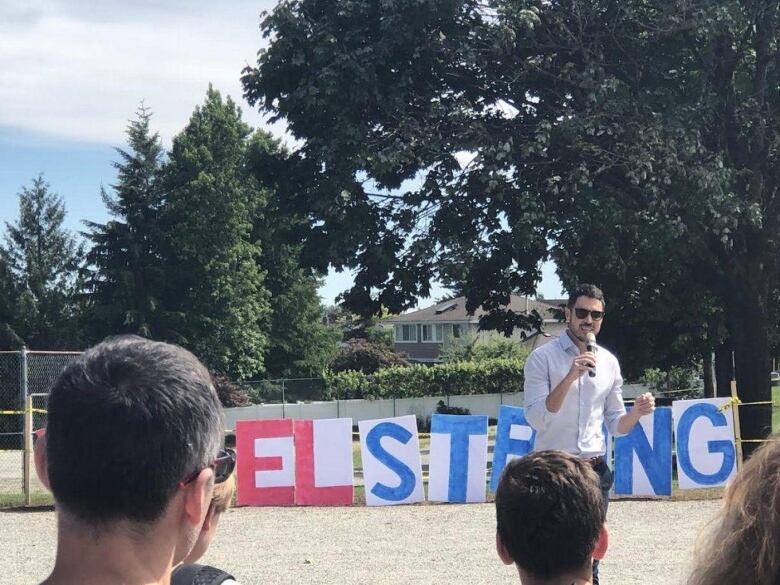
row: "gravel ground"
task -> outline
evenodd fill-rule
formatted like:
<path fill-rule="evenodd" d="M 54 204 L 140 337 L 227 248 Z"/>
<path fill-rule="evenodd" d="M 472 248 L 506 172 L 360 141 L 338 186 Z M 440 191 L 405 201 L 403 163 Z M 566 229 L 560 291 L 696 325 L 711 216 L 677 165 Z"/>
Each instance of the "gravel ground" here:
<path fill-rule="evenodd" d="M 346 508 L 246 508 L 229 510 L 221 521 L 218 535 L 203 561 L 232 571 L 243 585 L 364 584 L 519 584 L 515 570 L 500 563 L 494 551 L 494 509 L 492 504 L 424 505 L 371 508 L 359 506 Z M 697 533 L 718 509 L 720 501 L 612 501 L 609 511 L 610 549 L 602 569 L 602 582 L 611 585 L 660 585 L 681 584 Z M 0 585 L 36 584 L 46 576 L 53 563 L 56 531 L 53 511 L 15 512 L 0 512 L 0 549 L 4 554 L 0 569 Z"/>

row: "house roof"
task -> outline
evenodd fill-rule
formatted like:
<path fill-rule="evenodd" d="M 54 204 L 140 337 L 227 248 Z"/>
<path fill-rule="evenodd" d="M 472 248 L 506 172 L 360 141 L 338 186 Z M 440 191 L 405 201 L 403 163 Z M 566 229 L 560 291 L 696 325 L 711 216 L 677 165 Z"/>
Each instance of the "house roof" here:
<path fill-rule="evenodd" d="M 415 311 L 401 315 L 392 316 L 384 320 L 385 323 L 428 322 L 462 322 L 477 323 L 480 317 L 487 313 L 480 306 L 473 315 L 468 315 L 466 311 L 466 296 L 461 296 Z M 519 295 L 511 295 L 509 309 L 517 313 L 523 313 L 535 310 L 540 314 L 545 321 L 557 321 L 556 314 L 557 305 L 551 304 L 558 301 L 535 300 Z"/>

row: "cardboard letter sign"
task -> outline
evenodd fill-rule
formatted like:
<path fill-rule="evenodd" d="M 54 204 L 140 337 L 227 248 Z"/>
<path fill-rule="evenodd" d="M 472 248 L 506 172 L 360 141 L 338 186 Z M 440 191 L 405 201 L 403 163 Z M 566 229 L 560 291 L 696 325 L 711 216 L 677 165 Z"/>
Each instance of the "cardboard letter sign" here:
<path fill-rule="evenodd" d="M 294 505 L 295 479 L 295 464 L 293 430 L 293 421 L 289 419 L 238 421 L 236 425 L 238 492 L 238 505 Z"/>
<path fill-rule="evenodd" d="M 370 506 L 402 504 L 424 501 L 424 495 L 416 416 L 412 415 L 393 418 L 359 421 L 366 502 Z"/>
<path fill-rule="evenodd" d="M 428 499 L 432 501 L 459 502 L 484 502 L 486 498 L 486 476 L 488 425 L 488 416 L 468 415 L 451 415 L 433 414 L 431 422 L 431 431 Z"/>
<path fill-rule="evenodd" d="M 353 501 L 352 418 L 340 419 L 300 420 L 295 422 L 296 485 L 295 500 L 296 505 L 351 505 Z"/>

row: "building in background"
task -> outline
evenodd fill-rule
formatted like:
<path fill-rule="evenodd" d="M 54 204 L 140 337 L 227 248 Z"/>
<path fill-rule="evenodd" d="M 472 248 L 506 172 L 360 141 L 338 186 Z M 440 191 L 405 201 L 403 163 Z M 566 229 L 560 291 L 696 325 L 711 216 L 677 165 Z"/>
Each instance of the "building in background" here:
<path fill-rule="evenodd" d="M 423 309 L 385 319 L 382 323 L 382 327 L 392 327 L 394 334 L 394 348 L 396 352 L 407 354 L 411 362 L 432 363 L 439 363 L 442 348 L 453 340 L 464 337 L 469 334 L 475 336 L 477 343 L 499 336 L 504 337 L 501 333 L 494 331 L 479 331 L 479 319 L 486 312 L 480 307 L 472 316 L 466 313 L 466 298 L 461 296 Z M 565 300 L 536 300 L 517 295 L 512 295 L 509 307 L 513 312 L 528 314 L 536 310 L 543 319 L 541 332 L 525 331 L 525 341 L 521 330 L 515 329 L 511 338 L 533 349 L 557 337 L 566 328 L 562 318 L 562 310 Z"/>

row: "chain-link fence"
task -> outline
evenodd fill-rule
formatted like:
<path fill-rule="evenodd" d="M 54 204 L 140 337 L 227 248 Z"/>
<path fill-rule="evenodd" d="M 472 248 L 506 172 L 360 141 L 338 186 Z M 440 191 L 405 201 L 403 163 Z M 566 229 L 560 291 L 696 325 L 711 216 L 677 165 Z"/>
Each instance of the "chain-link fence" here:
<path fill-rule="evenodd" d="M 247 388 L 250 399 L 255 403 L 278 404 L 317 401 L 325 401 L 333 399 L 326 392 L 325 381 L 321 378 L 289 378 L 285 379 L 275 379 L 243 382 L 242 385 Z"/>
<path fill-rule="evenodd" d="M 30 426 L 32 431 L 46 426 L 46 401 L 50 388 L 64 367 L 81 354 L 77 352 L 50 352 L 21 350 L 0 352 L 0 505 L 5 501 L 13 503 L 23 494 L 25 473 L 25 447 L 30 448 L 31 441 L 25 441 L 25 410 L 28 404 L 32 406 L 32 411 L 28 413 Z M 34 480 L 29 491 L 42 490 L 41 486 Z"/>

